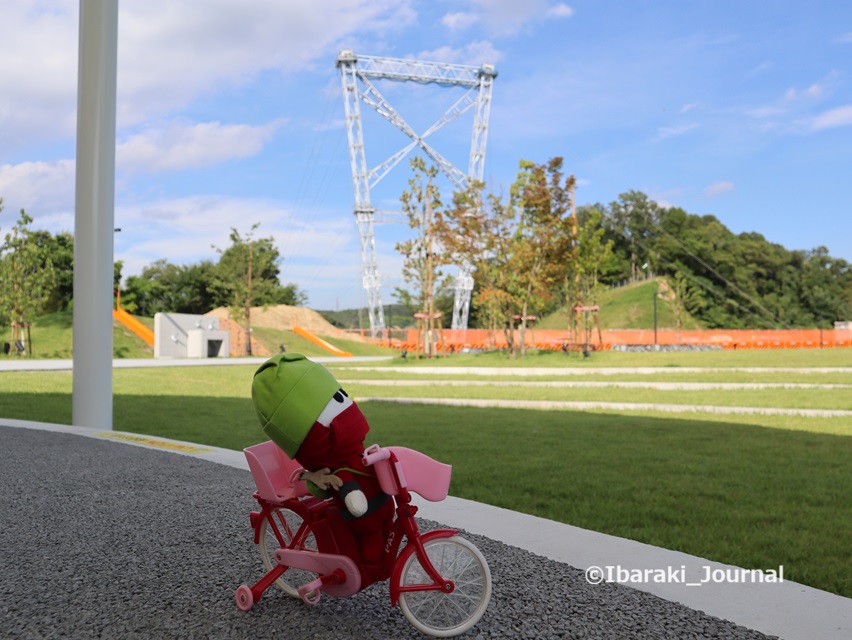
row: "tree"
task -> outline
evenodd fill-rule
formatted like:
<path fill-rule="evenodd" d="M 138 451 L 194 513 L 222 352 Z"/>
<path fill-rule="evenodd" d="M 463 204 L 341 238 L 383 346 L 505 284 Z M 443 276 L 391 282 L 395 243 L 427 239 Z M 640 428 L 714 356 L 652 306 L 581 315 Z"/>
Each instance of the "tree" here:
<path fill-rule="evenodd" d="M 514 211 L 500 195 L 490 194 L 483 198 L 484 184 L 473 181 L 466 190 L 453 193 L 453 208 L 439 212 L 435 221 L 435 233 L 447 256 L 456 264 L 465 263 L 470 266 L 475 283 L 472 303 L 478 314 L 481 324 L 494 333 L 501 325 L 505 333 L 510 355 L 514 355 L 512 320 L 517 303 L 507 291 L 510 277 L 509 262 L 511 255 L 511 239 L 515 228 Z"/>
<path fill-rule="evenodd" d="M 573 216 L 573 193 L 575 181 L 573 175 L 565 177 L 562 171 L 563 158 L 555 156 L 545 166 L 522 160 L 518 177 L 512 188 L 512 202 L 518 213 L 518 221 L 512 241 L 512 257 L 509 267 L 513 276 L 509 293 L 518 301 L 520 307 L 519 342 L 521 357 L 525 357 L 525 332 L 529 315 L 545 300 L 552 296 L 552 292 L 564 279 L 566 266 L 576 261 L 576 220 Z"/>
<path fill-rule="evenodd" d="M 122 293 L 122 305 L 128 312 L 151 316 L 159 312 L 203 314 L 217 306 L 215 286 L 215 264 L 209 260 L 190 265 L 175 265 L 162 258 L 145 267 L 140 275 L 127 277 Z"/>
<path fill-rule="evenodd" d="M 437 320 L 444 315 L 436 311 L 436 289 L 445 288 L 446 284 L 437 282 L 443 274 L 438 267 L 447 264 L 448 260 L 435 239 L 435 220 L 441 213 L 443 206 L 440 197 L 440 190 L 433 182 L 439 170 L 435 167 L 426 167 L 423 158 L 415 157 L 410 161 L 414 175 L 409 181 L 409 189 L 404 191 L 401 197 L 403 210 L 407 215 L 410 228 L 414 230 L 414 236 L 397 244 L 396 248 L 404 257 L 402 273 L 405 282 L 415 287 L 416 296 L 408 295 L 408 304 L 414 304 L 419 307 L 418 330 L 422 329 L 424 352 L 427 357 L 434 355 L 435 333 L 443 325 Z M 405 294 L 399 294 L 402 300 L 406 299 Z"/>
<path fill-rule="evenodd" d="M 48 231 L 40 230 L 32 232 L 34 236 L 38 235 L 38 243 L 43 246 L 50 257 L 54 268 L 55 278 L 55 285 L 44 308 L 45 312 L 51 313 L 71 310 L 73 303 L 73 290 L 74 238 L 72 233 L 64 231 L 52 236 Z"/>
<path fill-rule="evenodd" d="M 476 283 L 475 304 L 492 329 L 501 324 L 505 333 L 510 357 L 515 357 L 514 330 L 516 316 L 520 317 L 520 354 L 524 357 L 526 321 L 530 313 L 541 307 L 563 280 L 575 233 L 572 216 L 574 178 L 562 174 L 562 158 L 553 158 L 544 166 L 521 160 L 517 179 L 511 188 L 508 202 L 494 193 L 482 198 L 483 185 L 475 182 L 467 190 L 454 194 L 453 207 L 439 216 L 436 223 L 436 232 L 447 253 L 456 262 L 464 261 L 471 265 Z"/>
<path fill-rule="evenodd" d="M 656 267 L 650 249 L 653 245 L 662 209 L 644 193 L 631 190 L 620 195 L 618 200 L 610 204 L 607 223 L 613 233 L 615 254 L 620 257 L 623 267 L 622 276 L 632 281 L 636 280 L 643 264 L 649 262 L 651 266 Z"/>
<path fill-rule="evenodd" d="M 44 235 L 31 231 L 29 227 L 33 220 L 22 208 L 18 221 L 6 235 L 0 250 L 0 316 L 7 318 L 11 326 L 11 340 L 13 344 L 21 344 L 31 354 L 32 350 L 29 327 L 33 319 L 41 313 L 51 294 L 55 285 L 55 273 L 48 247 L 44 240 Z M 2 200 L 0 200 L 0 211 L 2 211 Z"/>
<path fill-rule="evenodd" d="M 251 356 L 251 309 L 253 305 L 266 307 L 273 302 L 280 286 L 278 279 L 280 255 L 271 237 L 255 239 L 254 233 L 261 223 L 255 223 L 244 237 L 233 227 L 230 236 L 232 245 L 224 250 L 216 248 L 221 257 L 217 266 L 214 283 L 220 294 L 229 299 L 230 314 L 232 318 L 242 317 L 246 334 L 246 353 Z"/>
<path fill-rule="evenodd" d="M 567 264 L 567 271 L 565 277 L 565 304 L 569 319 L 569 328 L 571 336 L 577 336 L 580 330 L 579 323 L 580 311 L 571 311 L 577 307 L 597 305 L 602 287 L 601 278 L 617 270 L 617 262 L 613 252 L 613 239 L 606 239 L 606 231 L 602 224 L 603 213 L 597 207 L 580 207 L 577 212 L 577 236 L 571 259 Z"/>

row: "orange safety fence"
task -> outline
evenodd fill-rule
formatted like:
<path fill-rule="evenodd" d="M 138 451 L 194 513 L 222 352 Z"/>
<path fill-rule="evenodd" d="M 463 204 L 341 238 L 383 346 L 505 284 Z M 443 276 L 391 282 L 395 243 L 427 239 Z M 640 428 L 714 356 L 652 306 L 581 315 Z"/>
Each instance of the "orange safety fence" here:
<path fill-rule="evenodd" d="M 601 330 L 601 337 L 604 350 L 609 350 L 618 345 L 673 345 L 714 346 L 723 349 L 791 349 L 852 347 L 852 330 L 818 329 L 778 330 L 692 330 L 686 331 L 645 329 L 641 330 Z M 457 352 L 463 349 L 501 349 L 507 346 L 506 337 L 503 331 L 491 331 L 480 329 L 455 330 L 443 329 L 444 350 Z M 573 336 L 566 330 L 527 330 L 525 334 L 526 347 L 553 350 L 583 348 L 587 343 L 587 334 L 581 332 Z M 418 343 L 416 328 L 404 331 L 394 330 L 391 338 L 369 340 L 377 344 L 413 351 Z M 591 347 L 599 348 L 597 331 L 592 331 L 588 338 Z M 519 331 L 514 330 L 514 341 L 517 346 L 520 342 Z M 436 334 L 435 339 L 440 349 L 440 338 Z"/>

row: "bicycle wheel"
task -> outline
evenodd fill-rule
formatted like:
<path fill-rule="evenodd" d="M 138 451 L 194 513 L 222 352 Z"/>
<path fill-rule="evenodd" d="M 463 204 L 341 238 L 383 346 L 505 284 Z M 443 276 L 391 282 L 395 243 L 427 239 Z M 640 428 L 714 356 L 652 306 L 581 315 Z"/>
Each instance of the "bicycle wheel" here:
<path fill-rule="evenodd" d="M 303 521 L 302 517 L 289 509 L 283 508 L 275 508 L 271 513 L 281 539 L 276 536 L 269 518 L 265 517 L 261 524 L 258 543 L 263 564 L 267 572 L 276 566 L 274 555 L 275 551 L 280 548 L 300 549 L 313 551 L 317 551 L 316 540 L 311 532 L 303 532 L 302 539 L 294 543 L 294 538 L 298 533 Z M 288 568 L 274 584 L 280 589 L 291 596 L 299 598 L 297 588 L 315 579 L 318 575 L 301 569 Z"/>
<path fill-rule="evenodd" d="M 414 627 L 425 634 L 437 637 L 449 637 L 463 633 L 473 627 L 483 615 L 489 602 L 491 593 L 491 575 L 486 561 L 478 549 L 470 542 L 458 536 L 446 538 L 436 538 L 423 543 L 427 556 L 440 575 L 447 580 L 453 581 L 455 588 L 451 594 L 436 590 L 405 592 L 400 594 L 399 603 L 403 614 Z M 400 586 L 432 584 L 432 580 L 420 564 L 417 553 L 413 553 L 406 561 L 400 576 Z"/>

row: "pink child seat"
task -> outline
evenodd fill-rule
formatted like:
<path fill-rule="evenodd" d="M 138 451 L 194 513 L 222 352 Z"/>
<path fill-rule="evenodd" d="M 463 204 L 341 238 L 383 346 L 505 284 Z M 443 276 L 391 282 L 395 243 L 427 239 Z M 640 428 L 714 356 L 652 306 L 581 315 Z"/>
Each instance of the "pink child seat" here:
<path fill-rule="evenodd" d="M 291 479 L 296 471 L 301 471 L 302 467 L 295 461 L 289 458 L 284 451 L 272 441 L 267 441 L 244 449 L 245 454 L 260 497 L 270 503 L 278 504 L 293 498 L 309 495 L 307 487 L 304 481 Z"/>
<path fill-rule="evenodd" d="M 447 497 L 451 478 L 452 466 L 439 462 L 420 452 L 405 447 L 391 446 L 382 449 L 393 453 L 397 461 L 396 467 L 399 484 L 397 484 L 391 469 L 391 460 L 382 460 L 375 462 L 374 466 L 382 491 L 389 495 L 399 495 L 401 487 L 416 493 L 425 499 L 434 502 L 442 501 Z M 367 449 L 367 454 L 378 449 L 375 444 Z"/>

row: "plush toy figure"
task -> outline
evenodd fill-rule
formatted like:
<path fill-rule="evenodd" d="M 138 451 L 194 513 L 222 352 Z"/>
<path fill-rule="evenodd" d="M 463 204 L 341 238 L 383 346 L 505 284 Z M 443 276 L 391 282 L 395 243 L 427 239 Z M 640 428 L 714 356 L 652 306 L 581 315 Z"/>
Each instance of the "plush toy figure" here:
<path fill-rule="evenodd" d="M 375 566 L 379 564 L 385 539 L 392 525 L 393 507 L 389 497 L 382 492 L 372 469 L 362 466 L 361 456 L 369 426 L 362 412 L 325 368 L 299 354 L 281 353 L 268 360 L 255 373 L 252 386 L 252 397 L 257 415 L 266 434 L 293 459 L 306 470 L 303 476 L 312 492 L 324 499 L 330 495 L 344 509 L 343 514 L 361 547 L 365 564 Z"/>

